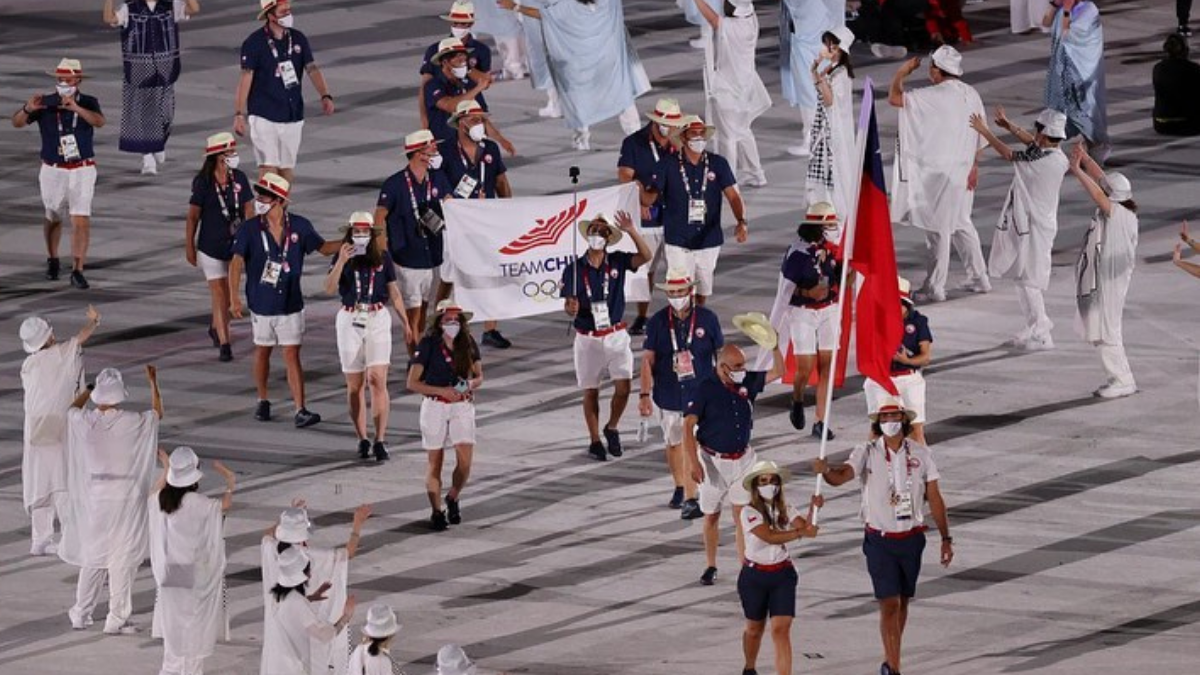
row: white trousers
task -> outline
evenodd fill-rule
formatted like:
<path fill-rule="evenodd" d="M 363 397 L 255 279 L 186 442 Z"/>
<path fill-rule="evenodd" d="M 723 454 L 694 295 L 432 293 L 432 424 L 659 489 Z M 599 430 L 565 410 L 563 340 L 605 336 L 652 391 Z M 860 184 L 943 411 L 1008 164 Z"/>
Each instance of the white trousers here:
<path fill-rule="evenodd" d="M 1100 353 L 1102 363 L 1111 383 L 1115 386 L 1136 386 L 1132 373 L 1123 345 L 1098 344 L 1097 347 Z"/>
<path fill-rule="evenodd" d="M 639 130 L 643 125 L 642 120 L 638 111 L 635 103 L 626 108 L 618 117 L 619 123 L 625 135 L 629 135 Z M 581 134 L 588 134 L 590 127 L 585 126 L 576 131 Z"/>
<path fill-rule="evenodd" d="M 52 542 L 54 534 L 54 522 L 56 518 L 56 510 L 52 499 L 45 506 L 35 507 L 30 510 L 32 536 L 31 543 L 34 547 Z"/>
<path fill-rule="evenodd" d="M 519 34 L 504 38 L 494 38 L 503 66 L 505 77 L 511 79 L 519 79 L 528 75 L 528 70 L 523 38 Z"/>
<path fill-rule="evenodd" d="M 724 156 L 733 166 L 740 182 L 743 175 L 760 181 L 765 179 L 765 174 L 762 168 L 760 156 L 755 137 L 751 129 L 751 121 L 746 113 L 732 110 L 725 106 L 719 97 L 714 97 L 712 108 L 713 124 L 717 131 L 718 154 Z"/>
<path fill-rule="evenodd" d="M 109 591 L 109 612 L 106 618 L 105 631 L 115 631 L 125 625 L 132 613 L 132 587 L 137 567 L 107 569 L 103 568 L 80 568 L 76 592 L 76 603 L 69 612 L 72 621 L 77 623 L 90 620 L 107 576 Z"/>
<path fill-rule="evenodd" d="M 203 671 L 203 657 L 197 658 L 176 656 L 170 653 L 164 644 L 164 650 L 163 663 L 159 675 L 202 675 Z"/>
<path fill-rule="evenodd" d="M 962 224 L 948 236 L 934 231 L 926 231 L 926 242 L 928 258 L 927 275 L 924 285 L 924 290 L 930 293 L 944 293 L 947 281 L 951 247 L 952 243 L 957 255 L 962 262 L 970 280 L 986 279 L 987 271 L 978 234 L 973 225 L 968 222 Z"/>
<path fill-rule="evenodd" d="M 665 247 L 662 227 L 648 229 L 642 229 L 641 233 L 652 255 L 651 260 L 639 268 L 637 272 L 631 272 L 626 275 L 625 293 L 626 301 L 630 303 L 643 302 L 650 302 L 652 290 L 650 286 L 650 276 L 665 258 Z"/>
<path fill-rule="evenodd" d="M 1017 298 L 1026 322 L 1024 333 L 1028 333 L 1032 337 L 1041 337 L 1050 335 L 1053 324 L 1046 313 L 1044 299 L 1042 290 L 1033 287 L 1016 284 Z"/>

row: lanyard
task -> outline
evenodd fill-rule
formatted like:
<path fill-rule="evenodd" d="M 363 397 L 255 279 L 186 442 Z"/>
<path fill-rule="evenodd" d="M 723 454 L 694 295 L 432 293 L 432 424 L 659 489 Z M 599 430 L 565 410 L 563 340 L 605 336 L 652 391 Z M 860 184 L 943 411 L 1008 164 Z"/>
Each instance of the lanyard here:
<path fill-rule="evenodd" d="M 483 161 L 479 161 L 477 165 L 479 169 L 479 181 L 476 187 L 479 191 L 479 199 L 485 199 L 486 165 Z M 468 159 L 460 143 L 458 149 L 463 165 L 464 173 L 468 173 L 473 165 Z M 484 151 L 484 146 L 480 142 L 476 148 L 476 155 Z"/>
<path fill-rule="evenodd" d="M 606 254 L 605 256 L 603 270 L 603 277 L 604 281 L 601 287 L 602 294 L 598 301 L 606 302 L 607 296 L 609 273 L 610 272 Z M 583 282 L 589 303 L 594 301 L 590 284 L 588 270 L 591 266 L 585 259 L 583 273 Z"/>
<path fill-rule="evenodd" d="M 679 168 L 684 187 L 688 194 L 690 199 L 705 199 L 706 191 L 708 180 L 708 154 L 706 151 L 703 156 L 703 175 L 698 198 L 692 194 L 691 185 L 687 176 L 684 166 L 686 162 L 685 153 L 679 152 Z"/>
<path fill-rule="evenodd" d="M 887 464 L 888 481 L 890 490 L 894 494 L 896 491 L 896 478 L 892 468 L 892 461 L 891 454 L 893 454 L 887 447 L 885 441 L 883 445 L 885 460 Z M 912 468 L 909 459 L 909 447 L 907 439 L 906 439 L 900 452 L 894 453 L 898 456 L 903 453 L 906 472 L 906 491 L 912 480 Z"/>
<path fill-rule="evenodd" d="M 272 35 L 269 28 L 264 28 L 264 32 L 266 36 L 267 42 L 270 49 L 276 62 L 279 62 L 280 58 Z M 288 41 L 286 54 L 290 60 L 293 53 L 293 47 L 292 34 L 290 29 L 285 29 Z"/>
<path fill-rule="evenodd" d="M 411 169 L 405 170 L 405 177 L 412 205 L 414 217 L 420 218 L 419 204 L 413 184 Z M 423 203 L 429 203 L 432 199 L 432 183 L 431 176 L 427 173 L 425 182 L 426 194 L 425 199 Z"/>
<path fill-rule="evenodd" d="M 378 266 L 373 268 L 368 267 L 366 271 L 370 276 L 368 284 L 367 294 L 365 302 L 370 303 L 374 301 L 375 293 L 375 282 L 378 275 L 377 273 L 382 270 L 382 266 Z M 355 296 L 358 303 L 364 303 L 361 281 L 362 277 L 361 272 L 364 270 L 352 270 L 355 284 Z"/>
<path fill-rule="evenodd" d="M 239 201 L 236 197 L 240 191 L 240 187 L 234 177 L 232 170 L 227 170 L 227 189 L 229 193 L 229 200 L 227 203 L 225 195 L 219 183 L 214 178 L 213 184 L 222 212 L 230 226 L 231 233 L 236 230 L 237 225 L 241 223 L 241 215 L 239 210 Z"/>
<path fill-rule="evenodd" d="M 655 161 L 656 166 L 660 160 L 660 157 L 656 141 L 654 139 L 652 133 L 649 142 L 649 146 Z"/>
<path fill-rule="evenodd" d="M 288 263 L 287 259 L 291 241 L 290 232 L 290 219 L 286 210 L 284 213 L 283 240 L 281 261 L 284 265 L 286 270 Z M 271 249 L 268 242 L 267 230 L 269 226 L 264 218 L 260 227 L 260 234 L 265 254 L 270 258 L 271 256 Z"/>
<path fill-rule="evenodd" d="M 62 111 L 60 107 L 59 109 L 56 109 L 56 120 L 58 133 L 60 137 L 64 135 L 64 128 L 62 120 Z M 73 135 L 77 127 L 78 119 L 78 113 L 71 112 L 72 118 L 70 131 Z"/>
<path fill-rule="evenodd" d="M 669 331 L 671 338 L 673 352 L 679 352 L 680 350 L 677 341 L 676 333 L 673 320 L 674 316 L 673 308 L 668 314 Z M 696 308 L 693 307 L 691 313 L 687 340 L 684 345 L 685 350 L 690 349 L 694 333 L 696 322 Z"/>

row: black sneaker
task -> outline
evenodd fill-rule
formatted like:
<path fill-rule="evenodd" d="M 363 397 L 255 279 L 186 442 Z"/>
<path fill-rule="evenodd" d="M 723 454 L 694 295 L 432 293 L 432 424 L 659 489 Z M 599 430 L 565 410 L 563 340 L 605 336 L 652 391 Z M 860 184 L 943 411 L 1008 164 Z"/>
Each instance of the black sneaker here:
<path fill-rule="evenodd" d="M 883 662 L 880 667 L 880 675 L 898 675 L 892 670 L 887 662 Z"/>
<path fill-rule="evenodd" d="M 1193 33 L 1187 25 L 1180 25 L 1177 29 L 1177 34 L 1184 38 L 1192 37 Z"/>
<path fill-rule="evenodd" d="M 833 441 L 836 435 L 830 430 L 826 430 L 823 421 L 816 421 L 813 426 L 811 433 L 814 438 L 820 439 L 823 432 L 827 434 L 828 440 Z"/>
<path fill-rule="evenodd" d="M 70 276 L 70 282 L 71 286 L 82 290 L 90 288 L 90 285 L 83 275 L 81 271 L 77 270 L 73 270 Z"/>
<path fill-rule="evenodd" d="M 221 344 L 219 350 L 219 362 L 230 362 L 233 360 L 233 356 L 230 344 Z"/>
<path fill-rule="evenodd" d="M 446 510 L 447 518 L 450 524 L 455 525 L 461 524 L 462 520 L 461 515 L 459 501 L 452 498 L 447 494 L 445 499 L 446 505 Z"/>
<path fill-rule="evenodd" d="M 370 440 L 364 438 L 359 440 L 358 445 L 358 454 L 360 459 L 370 459 L 371 455 L 372 445 Z"/>
<path fill-rule="evenodd" d="M 792 400 L 791 407 L 789 415 L 789 419 L 794 429 L 799 430 L 803 430 L 806 425 L 806 420 L 802 401 Z"/>
<path fill-rule="evenodd" d="M 376 462 L 382 462 L 386 461 L 390 458 L 390 454 L 384 442 L 380 441 L 375 441 L 372 448 Z"/>
<path fill-rule="evenodd" d="M 703 516 L 700 506 L 697 499 L 686 499 L 681 506 L 680 517 L 683 520 L 691 520 L 699 518 Z"/>
<path fill-rule="evenodd" d="M 448 530 L 448 524 L 446 514 L 442 511 L 436 510 L 432 512 L 430 523 L 431 529 L 437 532 Z"/>
<path fill-rule="evenodd" d="M 47 270 L 44 277 L 48 280 L 58 280 L 60 276 L 60 262 L 58 258 L 47 258 Z"/>
<path fill-rule="evenodd" d="M 597 440 L 590 443 L 588 450 L 587 451 L 590 457 L 598 461 L 607 461 L 607 456 L 603 442 Z"/>
<path fill-rule="evenodd" d="M 672 497 L 667 505 L 673 509 L 680 509 L 684 499 L 684 489 L 680 486 L 675 486 Z"/>
<path fill-rule="evenodd" d="M 707 567 L 706 569 L 700 578 L 700 585 L 710 586 L 714 584 L 718 569 L 715 567 Z"/>
<path fill-rule="evenodd" d="M 750 668 L 742 670 L 742 675 L 758 675 L 758 671 L 754 668 Z"/>
<path fill-rule="evenodd" d="M 320 415 L 309 411 L 305 408 L 302 408 L 295 414 L 294 421 L 296 428 L 306 428 L 317 424 L 322 420 Z"/>
<path fill-rule="evenodd" d="M 222 345 L 219 340 L 219 336 L 214 326 L 209 326 L 207 333 L 211 340 L 214 348 L 218 348 Z"/>
<path fill-rule="evenodd" d="M 483 332 L 482 341 L 484 345 L 490 346 L 499 349 L 509 349 L 513 344 L 501 334 L 498 329 Z"/>
<path fill-rule="evenodd" d="M 618 458 L 623 455 L 619 432 L 618 430 L 605 427 L 603 431 L 609 454 L 614 457 Z"/>
<path fill-rule="evenodd" d="M 271 417 L 270 402 L 267 400 L 259 400 L 254 415 L 255 419 L 262 422 L 270 421 Z"/>
<path fill-rule="evenodd" d="M 628 330 L 631 335 L 644 335 L 647 318 L 644 316 L 638 316 Z"/>

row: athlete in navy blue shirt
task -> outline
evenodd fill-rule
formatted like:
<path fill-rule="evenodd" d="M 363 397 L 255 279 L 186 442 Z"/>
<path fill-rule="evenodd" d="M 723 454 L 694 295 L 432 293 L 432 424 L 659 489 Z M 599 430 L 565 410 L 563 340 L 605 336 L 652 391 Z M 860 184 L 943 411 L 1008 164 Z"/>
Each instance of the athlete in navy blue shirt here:
<path fill-rule="evenodd" d="M 457 133 L 447 123 L 461 101 L 475 100 L 485 112 L 488 106 L 482 94 L 491 86 L 491 77 L 485 73 L 470 72 L 468 65 L 470 50 L 455 38 L 441 41 L 439 50 L 431 58 L 432 70 L 427 78 L 423 77 L 421 86 L 422 122 L 439 140 L 452 140 Z"/>
<path fill-rule="evenodd" d="M 890 366 L 891 381 L 906 409 L 914 412 L 916 416 L 911 420 L 912 430 L 910 436 L 925 445 L 924 428 L 926 421 L 926 383 L 921 370 L 931 362 L 933 337 L 926 317 L 914 308 L 909 291 L 909 281 L 900 278 L 901 301 L 904 331 L 902 341 Z M 864 382 L 864 392 L 869 414 L 875 413 L 883 401 L 893 395 L 868 377 Z"/>

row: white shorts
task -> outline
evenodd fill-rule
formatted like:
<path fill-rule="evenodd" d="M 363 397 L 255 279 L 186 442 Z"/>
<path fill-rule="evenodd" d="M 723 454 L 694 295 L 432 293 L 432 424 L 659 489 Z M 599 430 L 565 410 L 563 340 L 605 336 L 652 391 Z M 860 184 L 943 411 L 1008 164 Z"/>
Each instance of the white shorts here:
<path fill-rule="evenodd" d="M 578 387 L 582 389 L 599 389 L 605 370 L 613 381 L 631 380 L 633 370 L 633 358 L 630 334 L 625 330 L 619 330 L 602 337 L 595 337 L 576 333 L 574 344 L 574 361 Z"/>
<path fill-rule="evenodd" d="M 681 444 L 683 440 L 683 421 L 684 417 L 682 412 L 659 409 L 659 419 L 665 442 L 669 446 L 676 446 Z"/>
<path fill-rule="evenodd" d="M 651 259 L 648 263 L 643 265 L 635 272 L 627 273 L 625 287 L 626 302 L 650 302 L 652 290 L 650 286 L 649 277 L 665 258 L 665 247 L 661 226 L 656 228 L 640 230 L 642 236 L 651 252 Z"/>
<path fill-rule="evenodd" d="M 917 372 L 909 374 L 893 377 L 892 381 L 900 394 L 900 398 L 906 410 L 911 410 L 917 413 L 912 423 L 924 423 L 926 419 L 926 384 L 922 374 Z M 864 392 L 869 414 L 873 413 L 884 399 L 891 396 L 888 392 L 868 377 L 864 383 Z"/>
<path fill-rule="evenodd" d="M 665 244 L 665 256 L 668 269 L 679 269 L 687 272 L 695 282 L 695 294 L 702 296 L 712 295 L 714 283 L 714 274 L 721 248 L 720 246 L 703 249 L 693 250 L 667 244 Z"/>
<path fill-rule="evenodd" d="M 386 307 L 369 312 L 365 328 L 358 328 L 353 325 L 355 312 L 343 309 L 338 312 L 336 321 L 337 346 L 343 373 L 360 373 L 370 366 L 390 365 L 392 348 L 392 319 L 390 311 Z"/>
<path fill-rule="evenodd" d="M 206 281 L 213 281 L 227 278 L 229 263 L 230 262 L 214 258 L 200 251 L 197 251 L 197 265 L 204 275 Z"/>
<path fill-rule="evenodd" d="M 788 320 L 793 352 L 797 355 L 814 355 L 821 351 L 832 351 L 838 338 L 840 317 L 838 304 L 834 304 L 820 309 L 808 309 L 800 307 L 790 307 Z"/>
<path fill-rule="evenodd" d="M 250 136 L 253 144 L 256 161 L 259 166 L 268 166 L 283 169 L 294 169 L 302 137 L 303 121 L 287 123 L 276 123 L 254 115 L 248 117 Z"/>
<path fill-rule="evenodd" d="M 305 319 L 303 311 L 285 315 L 260 315 L 251 313 L 253 340 L 256 346 L 296 346 L 302 344 L 302 337 L 305 331 Z"/>
<path fill-rule="evenodd" d="M 46 219 L 53 223 L 63 222 L 67 216 L 90 217 L 97 174 L 95 165 L 71 169 L 58 168 L 43 164 L 39 176 L 39 183 Z"/>
<path fill-rule="evenodd" d="M 756 454 L 751 448 L 738 459 L 732 460 L 712 456 L 698 448 L 697 453 L 704 471 L 705 479 L 699 486 L 699 501 L 701 512 L 705 514 L 719 513 L 725 500 L 736 506 L 745 506 L 750 502 L 750 496 L 743 484 L 744 479 L 756 462 Z"/>
<path fill-rule="evenodd" d="M 440 278 L 436 269 L 414 269 L 397 266 L 396 268 L 399 286 L 405 309 L 417 309 L 424 303 L 428 303 L 437 287 L 436 283 Z"/>
<path fill-rule="evenodd" d="M 448 403 L 427 397 L 422 401 L 419 417 L 423 448 L 430 451 L 443 449 L 448 445 L 475 445 L 475 409 L 472 401 L 463 401 Z"/>

